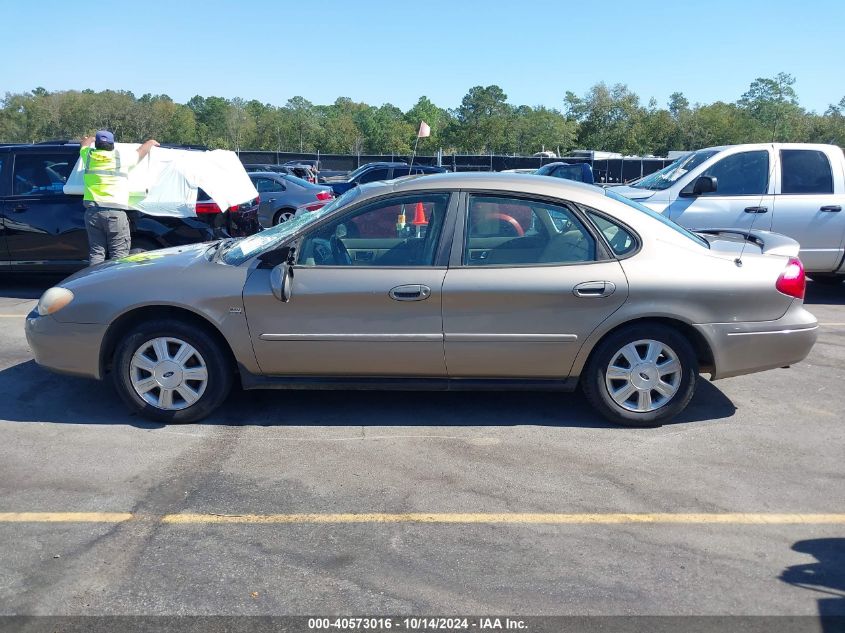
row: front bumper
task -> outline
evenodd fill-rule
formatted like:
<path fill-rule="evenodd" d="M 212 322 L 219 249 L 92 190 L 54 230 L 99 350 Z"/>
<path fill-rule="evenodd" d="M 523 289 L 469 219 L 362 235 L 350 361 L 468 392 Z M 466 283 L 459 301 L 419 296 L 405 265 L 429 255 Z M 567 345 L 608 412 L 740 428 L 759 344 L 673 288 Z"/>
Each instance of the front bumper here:
<path fill-rule="evenodd" d="M 62 323 L 50 316 L 39 316 L 34 310 L 26 318 L 25 331 L 28 344 L 34 355 L 36 363 L 48 369 L 60 373 L 97 379 L 101 379 L 100 353 L 102 341 L 107 329 L 107 325 L 95 324 Z"/>
<path fill-rule="evenodd" d="M 714 358 L 713 380 L 773 369 L 794 364 L 806 358 L 817 339 L 818 323 L 815 317 L 804 308 L 802 302 L 796 300 L 781 318 L 775 321 L 697 324 L 693 325 L 708 342 Z"/>

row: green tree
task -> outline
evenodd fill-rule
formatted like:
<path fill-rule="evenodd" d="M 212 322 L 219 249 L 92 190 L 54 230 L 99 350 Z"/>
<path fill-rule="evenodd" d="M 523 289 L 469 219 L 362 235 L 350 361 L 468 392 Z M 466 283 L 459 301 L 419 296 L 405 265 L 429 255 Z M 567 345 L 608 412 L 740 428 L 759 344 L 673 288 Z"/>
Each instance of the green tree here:
<path fill-rule="evenodd" d="M 462 100 L 461 104 L 454 113 L 456 121 L 453 139 L 457 145 L 471 151 L 484 153 L 502 151 L 507 147 L 507 131 L 511 116 L 512 108 L 507 102 L 507 96 L 498 85 L 472 87 Z"/>
<path fill-rule="evenodd" d="M 567 114 L 579 123 L 578 146 L 593 149 L 620 152 L 626 154 L 639 153 L 645 147 L 643 121 L 646 113 L 640 104 L 638 96 L 630 91 L 627 86 L 620 84 L 609 87 L 602 82 L 593 86 L 584 97 L 580 98 L 571 92 L 566 92 L 565 101 Z"/>
<path fill-rule="evenodd" d="M 757 78 L 736 104 L 745 111 L 758 126 L 754 136 L 760 140 L 796 140 L 801 135 L 802 119 L 805 114 L 798 104 L 797 95 L 793 87 L 795 80 L 791 75 L 782 72 L 773 78 Z"/>
<path fill-rule="evenodd" d="M 551 150 L 557 152 L 563 152 L 573 147 L 575 139 L 576 125 L 558 111 L 540 106 L 533 108 L 523 105 L 513 110 L 511 123 L 508 127 L 510 138 L 507 151 L 514 153 L 528 155 L 545 150 Z"/>
<path fill-rule="evenodd" d="M 414 135 L 418 131 L 420 123 L 423 121 L 427 123 L 431 129 L 431 133 L 429 138 L 422 141 L 426 147 L 433 148 L 437 148 L 441 147 L 444 141 L 443 133 L 451 121 L 451 118 L 448 111 L 435 105 L 428 97 L 422 96 L 418 100 L 405 114 L 405 121 L 412 126 Z"/>

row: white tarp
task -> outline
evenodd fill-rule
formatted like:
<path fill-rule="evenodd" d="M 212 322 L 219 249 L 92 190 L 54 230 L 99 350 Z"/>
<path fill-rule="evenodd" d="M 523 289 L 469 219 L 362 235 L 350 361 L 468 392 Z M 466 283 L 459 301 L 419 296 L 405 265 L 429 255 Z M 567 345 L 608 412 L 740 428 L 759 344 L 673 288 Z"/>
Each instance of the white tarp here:
<path fill-rule="evenodd" d="M 198 188 L 202 188 L 219 207 L 224 210 L 256 198 L 258 194 L 236 154 L 227 150 L 198 151 L 153 147 L 146 158 L 129 172 L 130 207 L 151 215 L 185 217 L 195 217 L 195 206 Z M 64 193 L 72 195 L 81 195 L 84 191 L 82 162 L 78 160 L 64 188 Z M 137 151 L 139 144 L 115 143 L 116 149 L 120 152 Z"/>

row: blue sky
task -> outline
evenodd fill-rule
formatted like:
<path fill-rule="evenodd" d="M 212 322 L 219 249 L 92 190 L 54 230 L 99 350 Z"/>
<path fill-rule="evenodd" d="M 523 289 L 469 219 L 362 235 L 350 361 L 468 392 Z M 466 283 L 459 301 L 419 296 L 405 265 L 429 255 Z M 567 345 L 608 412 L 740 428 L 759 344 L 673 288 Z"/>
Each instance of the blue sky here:
<path fill-rule="evenodd" d="M 809 0 L 799 3 L 776 0 L 638 1 L 507 0 L 397 1 L 288 0 L 235 2 L 179 0 L 84 1 L 14 0 L 0 5 L 4 25 L 0 48 L 0 93 L 25 91 L 41 85 L 49 90 L 110 88 L 169 95 L 181 103 L 195 94 L 240 97 L 280 105 L 296 94 L 318 103 L 329 103 L 340 95 L 375 105 L 390 102 L 406 110 L 423 94 L 442 107 L 455 107 L 473 85 L 499 84 L 513 103 L 561 108 L 566 90 L 582 95 L 594 82 L 625 83 L 645 101 L 654 96 L 662 106 L 673 91 L 682 91 L 691 102 L 734 101 L 754 78 L 784 71 L 794 75 L 801 105 L 820 112 L 845 96 L 843 36 L 845 1 Z"/>

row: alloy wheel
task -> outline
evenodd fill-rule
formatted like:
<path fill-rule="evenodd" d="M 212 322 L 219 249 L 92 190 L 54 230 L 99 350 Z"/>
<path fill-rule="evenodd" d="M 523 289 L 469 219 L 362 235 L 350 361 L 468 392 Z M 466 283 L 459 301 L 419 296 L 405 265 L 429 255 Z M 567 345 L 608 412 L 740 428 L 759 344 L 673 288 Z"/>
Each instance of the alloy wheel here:
<path fill-rule="evenodd" d="M 131 359 L 129 369 L 131 383 L 135 391 L 144 401 L 160 410 L 173 411 L 181 410 L 191 406 L 201 398 L 208 384 L 208 370 L 201 354 L 192 346 L 179 338 L 169 337 L 158 337 L 145 342 L 136 350 Z"/>
<path fill-rule="evenodd" d="M 282 211 L 277 214 L 276 219 L 276 224 L 280 224 L 288 221 L 294 217 L 294 212 L 288 211 Z"/>
<path fill-rule="evenodd" d="M 683 368 L 676 353 L 667 344 L 651 339 L 643 339 L 626 344 L 613 355 L 605 373 L 605 383 L 609 394 L 616 404 L 629 411 L 641 413 L 654 411 L 664 406 L 673 398 L 680 388 Z"/>

